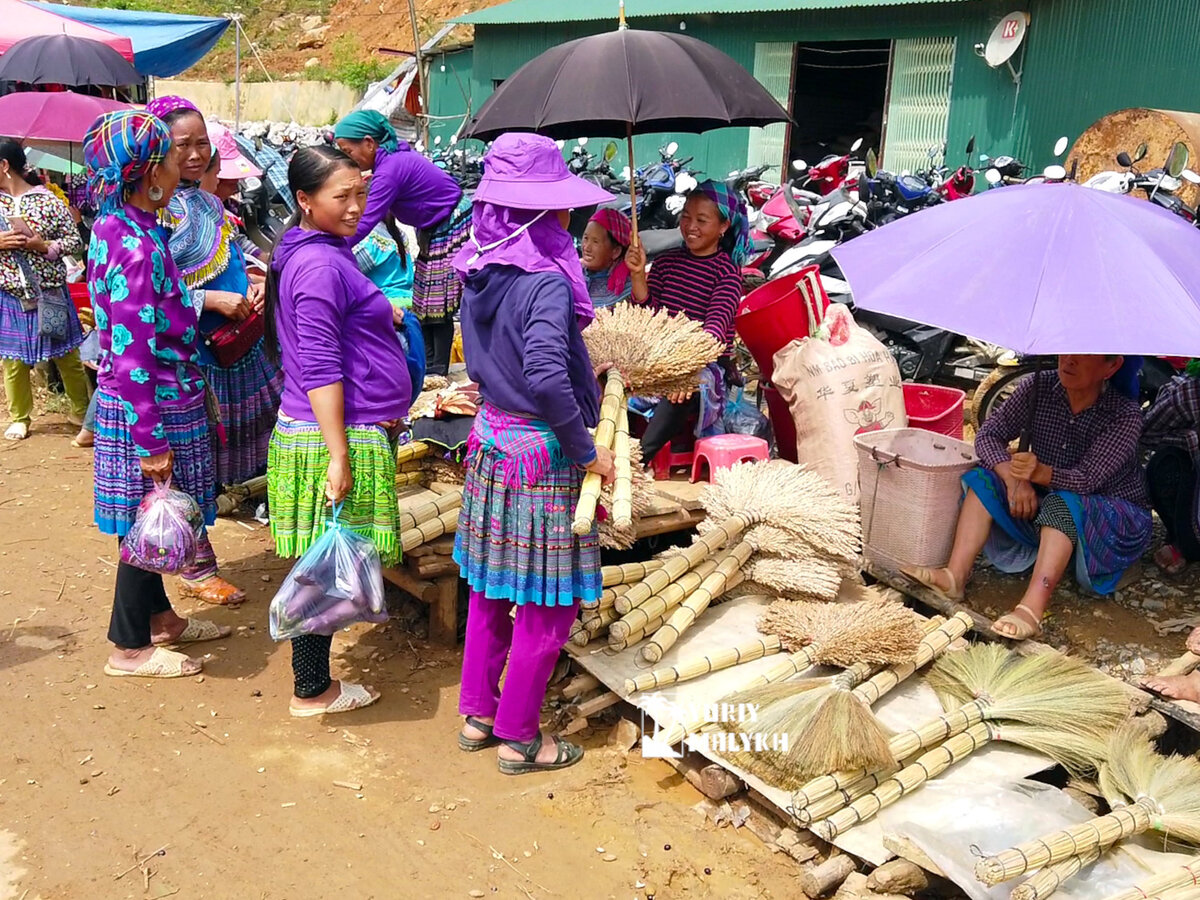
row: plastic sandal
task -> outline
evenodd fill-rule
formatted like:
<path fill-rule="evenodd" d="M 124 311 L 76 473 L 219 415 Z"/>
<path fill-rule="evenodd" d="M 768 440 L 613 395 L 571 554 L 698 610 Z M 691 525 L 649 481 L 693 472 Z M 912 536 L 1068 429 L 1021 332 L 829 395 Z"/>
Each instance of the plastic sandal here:
<path fill-rule="evenodd" d="M 290 715 L 297 718 L 304 718 L 348 712 L 367 707 L 378 701 L 380 695 L 372 695 L 364 686 L 339 681 L 340 691 L 338 697 L 324 707 L 299 709 L 294 707 L 289 707 Z"/>
<path fill-rule="evenodd" d="M 1019 641 L 1028 640 L 1040 637 L 1042 633 L 1041 621 L 1025 604 L 1018 604 L 1011 612 L 1002 616 L 994 622 L 992 628 L 1001 637 L 1008 640 Z M 1008 634 L 995 627 L 1006 622 L 1011 625 L 1015 633 Z M 1020 614 L 1024 613 L 1024 619 Z"/>
<path fill-rule="evenodd" d="M 4 433 L 4 439 L 12 441 L 18 441 L 26 439 L 29 435 L 29 427 L 26 423 L 18 422 L 13 422 Z"/>
<path fill-rule="evenodd" d="M 225 631 L 216 623 L 206 620 L 187 618 L 184 631 L 173 640 L 162 642 L 162 646 L 203 642 L 214 640 L 230 636 L 230 632 Z"/>
<path fill-rule="evenodd" d="M 458 745 L 463 752 L 475 752 L 486 749 L 499 743 L 499 739 L 493 734 L 493 725 L 485 723 L 473 716 L 467 716 L 465 720 L 466 724 L 486 734 L 483 738 L 471 738 L 460 732 L 458 736 Z"/>
<path fill-rule="evenodd" d="M 541 763 L 536 761 L 543 744 L 543 737 L 540 731 L 530 742 L 504 741 L 505 745 L 523 754 L 524 760 L 499 759 L 499 770 L 506 775 L 517 775 L 543 771 L 552 771 L 567 768 L 579 762 L 584 756 L 583 748 L 554 737 L 557 748 L 556 758 L 551 762 Z"/>
<path fill-rule="evenodd" d="M 136 669 L 131 671 L 116 668 L 106 662 L 104 669 L 105 674 L 115 677 L 174 678 L 199 674 L 203 665 L 198 665 L 195 671 L 184 671 L 184 665 L 192 660 L 183 653 L 156 647 L 150 658 Z"/>
<path fill-rule="evenodd" d="M 906 567 L 901 569 L 901 574 L 909 578 L 935 593 L 944 600 L 958 603 L 964 601 L 965 593 L 958 585 L 954 575 L 949 569 L 933 569 L 923 566 L 919 567 Z M 938 571 L 945 571 L 949 581 L 949 589 L 945 590 L 937 586 L 934 580 L 934 573 Z"/>

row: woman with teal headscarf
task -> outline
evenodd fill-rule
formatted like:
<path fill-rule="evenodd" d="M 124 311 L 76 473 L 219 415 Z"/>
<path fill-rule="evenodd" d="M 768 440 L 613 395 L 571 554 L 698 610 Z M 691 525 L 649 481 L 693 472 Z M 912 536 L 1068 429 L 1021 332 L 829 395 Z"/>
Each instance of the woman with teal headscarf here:
<path fill-rule="evenodd" d="M 452 265 L 452 259 L 468 238 L 472 204 L 452 177 L 398 138 L 388 119 L 375 110 L 358 110 L 339 121 L 334 132 L 337 143 L 365 172 L 371 172 L 368 201 L 352 243 L 357 246 L 381 222 L 392 231 L 398 221 L 417 230 L 419 253 L 415 266 L 412 310 L 421 322 L 425 338 L 428 374 L 447 374 L 456 313 L 462 297 L 462 285 Z"/>

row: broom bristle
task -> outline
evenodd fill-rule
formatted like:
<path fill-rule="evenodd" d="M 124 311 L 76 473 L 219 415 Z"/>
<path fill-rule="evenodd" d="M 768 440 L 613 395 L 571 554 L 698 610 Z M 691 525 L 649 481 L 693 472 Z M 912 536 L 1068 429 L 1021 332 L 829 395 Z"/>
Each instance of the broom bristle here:
<path fill-rule="evenodd" d="M 702 324 L 685 316 L 622 302 L 614 307 L 597 311 L 595 318 L 582 334 L 594 365 L 611 364 L 621 373 L 632 393 L 657 396 L 696 387 L 701 370 L 719 358 L 724 349 L 720 342 L 704 331 Z"/>
<path fill-rule="evenodd" d="M 923 637 L 922 618 L 899 603 L 885 600 L 868 600 L 863 602 L 833 604 L 798 601 L 776 601 L 769 606 L 760 619 L 758 627 L 762 633 L 778 635 L 784 647 L 791 650 L 814 644 L 814 657 L 818 662 L 844 668 L 860 662 L 887 665 L 904 662 L 912 658 Z"/>
<path fill-rule="evenodd" d="M 803 729 L 790 746 L 787 758 L 788 783 L 781 786 L 794 788 L 821 774 L 862 769 L 873 772 L 893 766 L 895 762 L 889 748 L 890 735 L 865 703 L 850 690 L 834 690 L 812 715 Z"/>
<path fill-rule="evenodd" d="M 1193 757 L 1163 756 L 1155 751 L 1144 729 L 1139 725 L 1131 724 L 1117 731 L 1110 740 L 1107 749 L 1107 762 L 1101 767 L 1099 785 L 1109 805 L 1133 803 L 1140 797 L 1151 798 L 1160 810 L 1154 824 L 1155 829 L 1194 844 L 1200 843 L 1200 762 Z"/>
<path fill-rule="evenodd" d="M 843 579 L 842 567 L 826 558 L 813 556 L 800 560 L 758 555 L 751 560 L 747 568 L 747 575 L 756 583 L 790 596 L 805 596 L 820 600 L 834 600 L 839 593 Z M 752 535 L 747 533 L 747 541 L 752 543 Z"/>

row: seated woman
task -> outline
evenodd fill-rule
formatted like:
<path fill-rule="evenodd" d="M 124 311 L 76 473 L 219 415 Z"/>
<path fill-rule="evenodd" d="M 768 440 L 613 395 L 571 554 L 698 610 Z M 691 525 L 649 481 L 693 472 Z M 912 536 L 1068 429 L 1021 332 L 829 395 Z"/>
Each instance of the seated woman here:
<path fill-rule="evenodd" d="M 1189 562 L 1200 560 L 1200 510 L 1197 493 L 1200 456 L 1200 362 L 1192 361 L 1185 376 L 1174 379 L 1160 390 L 1154 404 L 1146 414 L 1142 437 L 1142 445 L 1154 451 L 1146 470 L 1151 504 L 1162 520 L 1167 540 L 1154 556 L 1156 564 L 1168 575 L 1178 575 Z"/>
<path fill-rule="evenodd" d="M 689 196 L 679 221 L 685 247 L 659 255 L 647 275 L 645 253 L 639 242 L 632 245 L 625 257 L 632 280 L 632 300 L 685 315 L 703 323 L 703 329 L 727 347 L 721 364 L 710 366 L 699 392 L 665 397 L 658 403 L 642 440 L 643 459 L 648 465 L 696 413 L 700 415 L 698 430 L 703 431 L 722 419 L 725 383 L 721 373 L 730 369 L 734 335 L 733 319 L 742 294 L 740 269 L 750 250 L 749 226 L 743 203 L 725 184 L 709 180 L 699 185 Z M 701 407 L 702 395 L 708 402 Z"/>
<path fill-rule="evenodd" d="M 1112 594 L 1125 572 L 1149 549 L 1153 523 L 1137 451 L 1143 423 L 1136 395 L 1141 358 L 1113 356 L 1060 355 L 1056 372 L 1042 372 L 1021 382 L 1008 400 L 980 427 L 975 446 L 982 465 L 963 476 L 965 492 L 949 566 L 940 569 L 914 568 L 904 573 L 949 598 L 958 601 L 981 549 L 1001 572 L 1018 573 L 1033 567 L 1032 578 L 1020 603 L 992 626 L 1002 636 L 1019 641 L 1040 635 L 1042 620 L 1054 590 L 1072 559 L 1079 584 L 1101 595 Z M 1010 452 L 1009 448 L 1027 425 L 1034 410 L 1030 452 Z"/>
<path fill-rule="evenodd" d="M 581 243 L 581 260 L 589 294 L 596 309 L 604 308 L 629 299 L 632 289 L 629 270 L 623 259 L 631 243 L 632 226 L 628 217 L 614 209 L 601 207 L 591 218 L 584 232 Z"/>

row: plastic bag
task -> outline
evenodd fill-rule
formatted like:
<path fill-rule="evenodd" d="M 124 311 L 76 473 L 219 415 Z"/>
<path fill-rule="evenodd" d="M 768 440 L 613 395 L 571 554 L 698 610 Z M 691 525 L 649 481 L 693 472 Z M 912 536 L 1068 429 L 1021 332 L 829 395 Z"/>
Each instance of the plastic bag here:
<path fill-rule="evenodd" d="M 169 479 L 164 483 L 155 485 L 145 496 L 139 505 L 136 519 L 121 544 L 120 557 L 122 562 L 150 571 L 165 574 L 179 574 L 194 561 L 197 550 L 197 542 L 204 525 L 203 513 L 196 501 L 188 494 L 171 488 Z"/>
<path fill-rule="evenodd" d="M 755 404 L 744 398 L 744 389 L 739 387 L 736 393 L 726 404 L 723 419 L 725 433 L 734 434 L 750 435 L 769 441 L 769 420 L 758 409 Z"/>
<path fill-rule="evenodd" d="M 385 602 L 381 562 L 377 549 L 371 541 L 340 525 L 338 521 L 341 505 L 336 503 L 328 530 L 300 557 L 270 604 L 269 621 L 272 638 L 277 641 L 289 640 L 304 634 L 330 635 L 354 622 L 384 623 L 388 618 Z"/>

